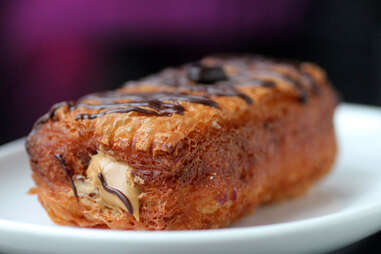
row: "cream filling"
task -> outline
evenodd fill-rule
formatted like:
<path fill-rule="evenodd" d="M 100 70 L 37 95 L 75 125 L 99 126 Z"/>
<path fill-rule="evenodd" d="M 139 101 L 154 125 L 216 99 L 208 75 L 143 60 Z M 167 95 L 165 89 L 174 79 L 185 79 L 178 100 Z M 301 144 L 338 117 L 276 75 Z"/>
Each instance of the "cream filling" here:
<path fill-rule="evenodd" d="M 134 179 L 131 173 L 132 168 L 128 164 L 116 160 L 112 157 L 101 152 L 100 152 L 92 157 L 89 166 L 86 172 L 88 178 L 84 180 L 82 179 L 75 180 L 75 184 L 78 190 L 80 196 L 85 192 L 87 196 L 96 195 L 96 202 L 108 207 L 116 209 L 121 209 L 128 212 L 127 208 L 117 195 L 109 192 L 104 189 L 98 175 L 100 173 L 102 174 L 104 179 L 108 186 L 118 190 L 124 194 L 130 202 L 133 209 L 133 215 L 139 222 L 139 202 L 138 198 L 140 193 L 135 184 Z"/>

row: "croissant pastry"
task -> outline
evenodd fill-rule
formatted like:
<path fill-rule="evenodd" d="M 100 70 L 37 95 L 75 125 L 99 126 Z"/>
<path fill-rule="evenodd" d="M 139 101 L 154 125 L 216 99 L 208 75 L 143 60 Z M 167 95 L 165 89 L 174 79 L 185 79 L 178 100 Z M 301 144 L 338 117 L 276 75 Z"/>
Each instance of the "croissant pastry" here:
<path fill-rule="evenodd" d="M 40 202 L 53 221 L 58 224 L 86 227 L 133 230 L 160 230 L 205 229 L 225 227 L 253 210 L 259 205 L 301 195 L 314 183 L 330 171 L 334 162 L 337 150 L 333 123 L 333 115 L 338 100 L 322 69 L 312 63 L 293 62 L 248 55 L 239 56 L 225 55 L 208 56 L 195 63 L 186 64 L 178 68 L 170 68 L 137 81 L 128 82 L 118 90 L 87 95 L 76 102 L 64 102 L 54 105 L 51 110 L 37 121 L 27 139 L 26 145 L 35 184 L 32 192 L 37 194 Z"/>

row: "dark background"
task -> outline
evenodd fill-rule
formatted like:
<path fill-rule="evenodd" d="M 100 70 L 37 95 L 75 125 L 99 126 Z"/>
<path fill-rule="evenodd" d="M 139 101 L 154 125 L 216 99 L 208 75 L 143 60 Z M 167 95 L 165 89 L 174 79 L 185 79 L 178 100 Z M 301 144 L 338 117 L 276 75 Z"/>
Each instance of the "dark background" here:
<path fill-rule="evenodd" d="M 239 1 L 125 1 L 105 1 L 102 5 L 96 1 L 7 1 L 0 2 L 0 95 L 0 144 L 25 136 L 36 119 L 50 108 L 53 103 L 64 100 L 74 100 L 87 93 L 115 88 L 127 80 L 136 79 L 165 67 L 195 60 L 207 54 L 221 52 L 242 52 L 313 61 L 325 68 L 332 82 L 346 102 L 381 105 L 381 0 L 317 1 L 295 0 Z M 381 233 L 334 253 L 373 253 L 374 249 L 381 248 Z"/>

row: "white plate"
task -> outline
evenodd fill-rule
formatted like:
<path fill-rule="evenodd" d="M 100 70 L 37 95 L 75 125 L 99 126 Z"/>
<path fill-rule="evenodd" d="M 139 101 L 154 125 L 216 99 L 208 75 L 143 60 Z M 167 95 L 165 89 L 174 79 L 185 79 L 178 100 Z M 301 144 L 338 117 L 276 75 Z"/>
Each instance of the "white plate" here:
<path fill-rule="evenodd" d="M 340 149 L 340 154 L 335 171 L 316 186 L 306 195 L 298 199 L 257 209 L 254 215 L 245 218 L 228 229 L 195 231 L 158 232 L 113 231 L 56 226 L 49 219 L 35 197 L 25 193 L 33 186 L 22 139 L 4 146 L 0 150 L 0 251 L 28 253 L 177 253 L 311 253 L 330 251 L 357 241 L 381 229 L 381 109 L 363 106 L 345 104 L 340 106 L 336 116 L 336 120 Z"/>

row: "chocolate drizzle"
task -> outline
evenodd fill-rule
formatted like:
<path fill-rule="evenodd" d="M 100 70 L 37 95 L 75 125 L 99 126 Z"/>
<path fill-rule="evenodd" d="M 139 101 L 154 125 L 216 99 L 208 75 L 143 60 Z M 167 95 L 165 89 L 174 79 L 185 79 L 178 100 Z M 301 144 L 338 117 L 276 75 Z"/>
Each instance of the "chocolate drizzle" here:
<path fill-rule="evenodd" d="M 74 183 L 67 168 L 66 162 L 64 161 L 63 157 L 59 154 L 55 154 L 55 157 L 59 162 L 63 169 L 67 179 L 68 179 L 69 182 L 73 191 L 75 198 L 76 196 L 77 201 L 79 200 L 78 193 Z"/>
<path fill-rule="evenodd" d="M 302 76 L 305 80 L 307 80 L 311 87 L 312 93 L 315 95 L 319 95 L 320 93 L 320 87 L 316 81 L 312 78 L 310 74 L 302 70 L 300 66 L 299 68 Z"/>
<path fill-rule="evenodd" d="M 36 169 L 37 171 L 40 175 L 45 181 L 49 187 L 50 190 L 52 190 L 52 184 L 47 178 L 46 174 L 44 174 L 43 170 L 39 167 L 38 162 L 33 160 L 30 160 L 30 162 L 33 166 L 32 168 Z M 30 157 L 30 154 L 29 155 Z"/>
<path fill-rule="evenodd" d="M 55 115 L 55 112 L 60 108 L 64 106 L 66 106 L 69 108 L 71 108 L 73 105 L 73 103 L 64 101 L 65 102 L 60 102 L 53 105 L 49 111 L 38 119 L 34 125 L 34 128 L 41 124 L 42 124 L 50 120 L 54 119 Z"/>
<path fill-rule="evenodd" d="M 227 75 L 224 72 L 221 66 L 212 67 L 199 64 L 194 64 L 184 67 L 183 71 L 168 69 L 157 75 L 149 77 L 143 80 L 143 83 L 147 83 L 160 86 L 168 86 L 184 93 L 195 92 L 200 93 L 207 97 L 214 96 L 221 96 L 238 97 L 244 100 L 248 104 L 252 104 L 253 100 L 245 94 L 237 90 L 234 85 L 240 82 L 231 79 L 229 80 Z M 251 84 L 268 86 L 267 85 L 272 82 L 264 82 L 257 80 L 252 80 Z"/>
<path fill-rule="evenodd" d="M 188 87 L 182 86 L 178 86 L 178 89 L 187 91 L 186 90 L 194 92 L 200 92 L 209 96 L 223 96 L 238 97 L 242 99 L 248 104 L 252 104 L 254 102 L 253 101 L 250 97 L 245 94 L 240 92 L 233 86 L 227 80 L 227 82 L 211 85 L 204 86 L 200 85 L 186 86 Z"/>
<path fill-rule="evenodd" d="M 307 102 L 308 98 L 308 92 L 306 88 L 297 80 L 289 76 L 275 71 L 270 69 L 255 69 L 251 72 L 255 75 L 262 75 L 271 77 L 279 79 L 291 84 L 292 85 L 296 88 L 299 94 L 299 98 L 300 102 L 305 103 Z"/>
<path fill-rule="evenodd" d="M 117 189 L 107 185 L 107 184 L 102 174 L 103 173 L 98 173 L 98 179 L 99 179 L 101 183 L 103 188 L 108 192 L 117 196 L 124 205 L 129 213 L 132 214 L 133 214 L 133 208 L 130 201 L 129 200 L 122 192 Z"/>
<path fill-rule="evenodd" d="M 218 108 L 218 104 L 207 97 L 182 93 L 173 93 L 169 92 L 153 93 L 148 92 L 144 93 L 128 93 L 130 94 L 111 92 L 104 93 L 100 93 L 87 96 L 82 99 L 79 104 L 75 105 L 75 108 L 80 107 L 86 107 L 90 109 L 107 109 L 107 110 L 99 113 L 85 114 L 80 114 L 76 116 L 76 120 L 92 119 L 103 116 L 107 114 L 118 113 L 128 113 L 133 111 L 139 113 L 157 116 L 169 116 L 173 114 L 184 114 L 185 109 L 182 105 L 178 104 L 178 101 L 185 101 L 208 106 Z M 94 104 L 80 103 L 85 100 L 94 100 L 100 102 L 100 104 Z M 119 102 L 124 100 L 133 100 L 126 102 Z M 164 102 L 168 101 L 172 103 Z"/>
<path fill-rule="evenodd" d="M 65 102 L 54 105 L 51 110 L 37 121 L 35 126 L 54 118 L 56 110 L 65 105 L 71 110 L 83 107 L 95 110 L 95 112 L 78 114 L 74 119 L 79 120 L 94 119 L 108 114 L 136 112 L 142 114 L 154 116 L 170 116 L 174 114 L 184 114 L 186 108 L 178 102 L 189 102 L 216 108 L 220 107 L 211 97 L 218 97 L 222 96 L 237 97 L 249 104 L 253 104 L 253 99 L 241 91 L 237 87 L 252 86 L 259 86 L 267 88 L 274 88 L 279 81 L 286 83 L 295 88 L 298 94 L 298 100 L 302 103 L 307 103 L 310 93 L 318 96 L 320 88 L 316 81 L 299 62 L 287 62 L 276 59 L 270 59 L 259 56 L 218 56 L 206 58 L 197 63 L 189 64 L 177 69 L 167 69 L 156 75 L 150 76 L 138 82 L 130 82 L 126 85 L 138 87 L 143 85 L 158 86 L 162 92 L 148 92 L 134 93 L 110 92 L 93 94 L 83 98 L 76 104 Z"/>
<path fill-rule="evenodd" d="M 223 69 L 220 65 L 214 66 L 210 66 L 202 65 L 201 63 L 197 63 L 188 67 L 187 74 L 188 79 L 189 79 L 195 82 L 200 83 L 207 85 L 213 84 L 220 81 L 224 81 L 228 79 Z"/>
<path fill-rule="evenodd" d="M 252 104 L 254 102 L 253 101 L 250 97 L 245 94 L 238 91 L 237 90 L 236 88 L 230 85 L 224 84 L 218 84 L 220 85 L 208 86 L 203 89 L 200 89 L 200 90 L 209 95 L 218 96 L 223 96 L 238 97 L 242 99 L 248 104 Z"/>
<path fill-rule="evenodd" d="M 320 93 L 320 88 L 315 80 L 309 73 L 304 70 L 301 62 L 295 61 L 286 61 L 278 59 L 265 58 L 260 56 L 251 57 L 251 62 L 249 59 L 249 64 L 251 63 L 254 67 L 254 76 L 255 72 L 260 73 L 265 71 L 267 75 L 271 78 L 271 77 L 283 80 L 294 86 L 297 90 L 299 94 L 299 101 L 302 103 L 307 103 L 309 95 L 309 91 L 307 87 L 303 86 L 304 83 L 311 88 L 312 94 L 317 95 Z M 279 67 L 289 68 L 299 76 L 298 80 L 288 75 L 281 72 L 273 69 L 274 65 Z"/>
<path fill-rule="evenodd" d="M 185 91 L 200 92 L 206 96 L 223 96 L 238 97 L 244 99 L 248 104 L 252 103 L 252 99 L 239 91 L 235 87 L 250 86 L 260 86 L 268 88 L 272 88 L 276 86 L 275 80 L 280 80 L 287 83 L 295 88 L 298 93 L 298 100 L 302 103 L 308 102 L 309 92 L 308 85 L 311 89 L 311 92 L 315 95 L 319 93 L 319 87 L 315 80 L 307 72 L 303 70 L 301 63 L 297 62 L 288 62 L 275 59 L 270 59 L 258 56 L 245 56 L 241 57 L 231 56 L 217 56 L 203 59 L 199 63 L 183 66 L 180 70 L 172 69 L 167 69 L 156 75 L 143 79 L 143 83 L 161 86 L 175 87 L 178 91 Z M 283 73 L 276 68 L 290 69 L 298 78 Z M 225 67 L 226 71 L 222 68 Z"/>

